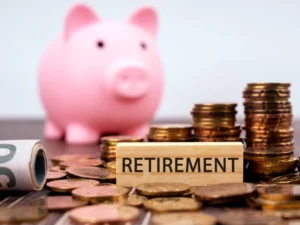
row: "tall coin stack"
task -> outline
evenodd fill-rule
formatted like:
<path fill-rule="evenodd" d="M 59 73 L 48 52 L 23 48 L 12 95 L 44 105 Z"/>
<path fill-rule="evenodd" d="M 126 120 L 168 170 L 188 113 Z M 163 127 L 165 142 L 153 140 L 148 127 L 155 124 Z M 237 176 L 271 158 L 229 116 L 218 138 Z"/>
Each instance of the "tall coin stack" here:
<path fill-rule="evenodd" d="M 290 96 L 289 83 L 249 83 L 243 93 L 245 111 L 245 119 L 246 143 L 245 158 L 248 162 L 248 174 L 251 174 L 260 179 L 267 179 L 294 171 L 297 164 L 297 159 L 293 157 L 294 144 L 293 139 L 294 131 L 291 127 L 292 123 L 292 107 L 289 100 Z"/>
<path fill-rule="evenodd" d="M 106 136 L 101 138 L 101 159 L 102 159 L 106 161 L 115 161 L 116 159 L 116 151 L 117 143 L 124 142 L 142 142 L 144 141 L 142 137 L 130 136 Z"/>
<path fill-rule="evenodd" d="M 203 142 L 231 142 L 240 141 L 240 135 L 241 131 L 240 126 L 236 125 L 236 115 L 237 111 L 236 108 L 237 104 L 233 103 L 225 103 L 221 104 L 195 104 L 193 109 L 191 113 L 193 118 L 193 123 L 195 135 L 195 140 Z"/>
<path fill-rule="evenodd" d="M 191 125 L 179 124 L 167 124 L 163 125 L 152 125 L 150 128 L 148 136 L 148 141 L 153 142 L 179 142 L 192 141 L 193 139 L 193 129 Z"/>

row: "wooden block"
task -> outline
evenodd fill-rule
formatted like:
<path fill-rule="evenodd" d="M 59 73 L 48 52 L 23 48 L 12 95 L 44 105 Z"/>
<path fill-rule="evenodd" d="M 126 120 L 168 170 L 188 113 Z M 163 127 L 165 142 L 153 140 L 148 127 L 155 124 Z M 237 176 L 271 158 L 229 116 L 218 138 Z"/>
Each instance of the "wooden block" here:
<path fill-rule="evenodd" d="M 239 142 L 168 142 L 163 143 L 155 142 L 143 142 L 139 143 L 117 143 L 116 165 L 117 185 L 132 187 L 143 183 L 154 182 L 179 182 L 186 183 L 192 186 L 203 186 L 213 184 L 233 182 L 243 182 L 243 145 Z"/>

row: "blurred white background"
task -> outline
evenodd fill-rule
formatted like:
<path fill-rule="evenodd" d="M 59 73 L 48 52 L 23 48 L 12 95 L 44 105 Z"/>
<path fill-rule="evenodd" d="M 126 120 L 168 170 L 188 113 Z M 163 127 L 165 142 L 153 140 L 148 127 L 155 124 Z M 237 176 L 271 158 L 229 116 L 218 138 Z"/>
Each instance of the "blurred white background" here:
<path fill-rule="evenodd" d="M 134 9 L 145 4 L 154 6 L 158 10 L 160 17 L 160 28 L 158 44 L 165 66 L 167 84 L 164 98 L 156 117 L 158 119 L 183 119 L 190 118 L 190 112 L 195 102 L 239 102 L 239 116 L 242 116 L 242 91 L 248 82 L 291 82 L 293 110 L 296 117 L 300 117 L 300 90 L 300 0 L 144 0 L 90 0 L 85 2 L 94 8 L 104 20 L 121 20 L 128 16 Z M 41 55 L 48 43 L 62 31 L 63 21 L 67 11 L 73 3 L 78 2 L 73 0 L 0 0 L 0 86 L 0 118 L 43 118 L 44 114 L 37 91 L 37 66 Z"/>

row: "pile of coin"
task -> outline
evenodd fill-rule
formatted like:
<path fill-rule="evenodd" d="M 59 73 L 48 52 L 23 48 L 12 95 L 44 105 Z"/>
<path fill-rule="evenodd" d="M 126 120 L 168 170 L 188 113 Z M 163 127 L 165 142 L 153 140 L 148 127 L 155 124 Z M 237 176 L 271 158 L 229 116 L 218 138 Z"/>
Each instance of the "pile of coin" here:
<path fill-rule="evenodd" d="M 157 125 L 152 125 L 149 130 L 148 139 L 148 141 L 153 142 L 179 142 L 192 141 L 193 139 L 193 128 L 191 125 L 183 124 L 161 124 Z"/>
<path fill-rule="evenodd" d="M 118 143 L 123 142 L 142 142 L 145 140 L 141 137 L 133 136 L 106 136 L 101 138 L 101 159 L 105 160 L 106 161 L 115 161 L 116 159 L 116 148 Z"/>
<path fill-rule="evenodd" d="M 191 113 L 193 118 L 193 125 L 195 134 L 195 138 L 197 141 L 208 142 L 231 142 L 240 141 L 240 132 L 241 134 L 240 126 L 236 125 L 236 116 L 237 112 L 236 108 L 237 104 L 235 103 L 228 103 L 214 104 L 210 103 L 208 104 L 195 104 L 193 109 Z"/>
<path fill-rule="evenodd" d="M 294 171 L 297 165 L 297 159 L 293 158 L 294 143 L 293 141 L 294 131 L 291 127 L 292 123 L 292 107 L 289 98 L 290 96 L 289 83 L 249 83 L 243 93 L 245 110 L 244 109 L 245 115 L 244 128 L 246 132 L 246 145 L 245 158 L 248 162 L 247 169 L 248 175 L 261 179 L 267 179 Z"/>

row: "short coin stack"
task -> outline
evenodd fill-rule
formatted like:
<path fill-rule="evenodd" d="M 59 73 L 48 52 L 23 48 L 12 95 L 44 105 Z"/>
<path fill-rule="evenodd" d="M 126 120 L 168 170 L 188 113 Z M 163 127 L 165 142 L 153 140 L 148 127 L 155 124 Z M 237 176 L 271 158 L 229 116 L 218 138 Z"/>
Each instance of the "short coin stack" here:
<path fill-rule="evenodd" d="M 237 104 L 233 103 L 223 103 L 221 104 L 195 104 L 195 105 L 191 113 L 193 117 L 193 123 L 195 135 L 195 139 L 199 141 L 206 142 L 231 142 L 240 141 L 240 126 L 236 125 L 236 112 L 237 114 L 236 108 Z"/>
<path fill-rule="evenodd" d="M 116 159 L 116 149 L 117 143 L 124 142 L 142 142 L 144 141 L 142 137 L 132 136 L 106 136 L 101 138 L 101 159 L 105 160 L 106 161 L 115 161 Z"/>
<path fill-rule="evenodd" d="M 294 144 L 293 139 L 294 132 L 291 128 L 292 120 L 292 107 L 289 101 L 290 93 L 290 84 L 286 83 L 249 83 L 243 93 L 245 110 L 245 122 L 246 140 L 247 148 L 245 152 L 245 158 L 248 162 L 248 171 L 249 173 L 261 178 L 269 178 L 294 171 L 297 164 L 297 159 L 293 157 Z"/>
<path fill-rule="evenodd" d="M 193 129 L 191 125 L 181 124 L 164 124 L 160 125 L 152 125 L 150 128 L 148 136 L 148 140 L 151 142 L 177 142 L 192 141 L 193 139 Z"/>
<path fill-rule="evenodd" d="M 292 184 L 284 184 L 286 185 L 280 184 L 282 185 L 270 185 L 262 186 L 257 189 L 258 197 L 256 198 L 249 199 L 250 205 L 252 205 L 263 210 L 275 210 L 284 218 L 288 219 L 291 217 L 299 218 L 299 214 L 300 200 L 299 202 L 300 194 L 300 185 Z"/>

